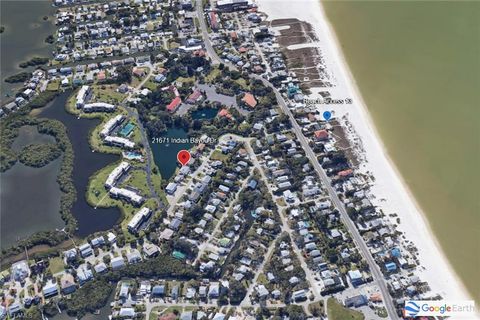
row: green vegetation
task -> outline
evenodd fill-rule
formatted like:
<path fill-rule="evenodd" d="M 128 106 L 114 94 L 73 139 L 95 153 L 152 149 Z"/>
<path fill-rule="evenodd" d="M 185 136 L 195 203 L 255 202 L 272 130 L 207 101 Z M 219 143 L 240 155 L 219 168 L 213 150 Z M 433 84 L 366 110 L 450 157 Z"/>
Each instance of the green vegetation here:
<path fill-rule="evenodd" d="M 32 75 L 32 73 L 30 72 L 22 72 L 15 74 L 6 78 L 5 79 L 4 81 L 8 83 L 19 83 L 24 82 L 29 79 Z"/>
<path fill-rule="evenodd" d="M 192 266 L 185 264 L 167 255 L 138 263 L 133 265 L 129 265 L 120 271 L 111 271 L 104 275 L 99 276 L 94 280 L 87 283 L 71 295 L 69 299 L 63 298 L 59 304 L 62 309 L 66 309 L 69 315 L 80 318 L 87 313 L 91 313 L 104 306 L 113 290 L 113 283 L 117 282 L 123 278 L 159 278 L 188 280 L 198 277 L 198 275 Z"/>
<path fill-rule="evenodd" d="M 37 95 L 33 100 L 29 102 L 28 106 L 33 109 L 37 108 L 41 108 L 45 106 L 50 102 L 57 96 L 57 92 L 49 91 L 44 91 Z"/>
<path fill-rule="evenodd" d="M 61 154 L 61 150 L 54 144 L 31 144 L 26 146 L 22 149 L 18 155 L 18 160 L 22 163 L 28 166 L 35 167 L 42 167 L 46 165 L 52 161 L 58 158 Z"/>
<path fill-rule="evenodd" d="M 72 181 L 73 160 L 74 158 L 73 149 L 66 132 L 65 126 L 60 121 L 49 119 L 38 119 L 25 114 L 29 111 L 29 107 L 4 119 L 0 124 L 0 149 L 1 153 L 0 158 L 0 171 L 8 170 L 17 160 L 17 156 L 10 146 L 18 135 L 18 129 L 23 126 L 28 125 L 37 126 L 38 132 L 50 135 L 54 137 L 56 141 L 56 146 L 63 154 L 61 167 L 57 179 L 61 191 L 60 208 L 60 213 L 62 218 L 66 224 L 65 231 L 73 234 L 78 223 L 70 211 L 76 199 L 76 191 Z M 62 232 L 48 231 L 42 231 L 34 234 L 28 238 L 20 241 L 13 247 L 2 250 L 2 256 L 21 252 L 36 245 L 43 245 L 53 246 L 57 245 L 66 239 L 66 235 Z"/>
<path fill-rule="evenodd" d="M 0 26 L 0 34 L 4 32 L 5 31 L 5 27 L 4 26 Z"/>
<path fill-rule="evenodd" d="M 50 270 L 52 274 L 55 274 L 64 270 L 64 263 L 62 258 L 60 257 L 57 257 L 49 259 L 49 265 L 48 269 Z"/>
<path fill-rule="evenodd" d="M 43 65 L 49 62 L 49 58 L 45 57 L 34 57 L 29 60 L 24 62 L 21 62 L 19 65 L 20 68 L 27 68 L 27 67 Z"/>
<path fill-rule="evenodd" d="M 210 158 L 210 159 L 214 161 L 217 160 L 223 161 L 227 159 L 228 157 L 228 155 L 223 153 L 219 150 L 214 150 Z"/>
<path fill-rule="evenodd" d="M 50 35 L 46 37 L 45 42 L 51 44 L 53 44 L 55 40 L 53 35 Z"/>
<path fill-rule="evenodd" d="M 328 319 L 333 320 L 362 320 L 365 318 L 363 314 L 361 312 L 353 310 L 346 308 L 339 303 L 335 298 L 329 298 L 327 301 L 327 309 Z"/>
<path fill-rule="evenodd" d="M 324 302 L 322 299 L 321 301 L 315 302 L 308 305 L 308 309 L 311 314 L 315 317 L 325 316 L 325 311 Z"/>
<path fill-rule="evenodd" d="M 113 290 L 114 286 L 106 280 L 99 278 L 100 279 L 95 279 L 87 283 L 72 294 L 70 299 L 62 299 L 60 305 L 67 310 L 68 315 L 80 318 L 87 313 L 92 313 L 104 306 L 107 302 L 109 297 Z"/>

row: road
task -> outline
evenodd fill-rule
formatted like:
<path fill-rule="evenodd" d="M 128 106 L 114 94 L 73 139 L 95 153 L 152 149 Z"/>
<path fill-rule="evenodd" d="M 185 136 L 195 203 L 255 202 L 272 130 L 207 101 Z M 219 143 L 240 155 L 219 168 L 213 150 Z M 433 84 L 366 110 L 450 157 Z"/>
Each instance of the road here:
<path fill-rule="evenodd" d="M 145 150 L 146 160 L 146 165 L 145 169 L 146 173 L 147 183 L 150 192 L 150 196 L 155 199 L 161 209 L 165 206 L 153 185 L 152 178 L 152 168 L 153 154 L 151 150 L 147 134 L 145 129 L 142 123 L 139 118 L 137 110 L 128 106 L 128 101 L 131 97 L 133 93 L 137 91 L 146 83 L 153 73 L 154 67 L 153 65 L 148 65 L 149 72 L 145 77 L 127 96 L 122 103 L 122 106 L 124 106 L 128 113 L 128 116 L 135 118 L 140 130 L 142 141 L 143 146 Z"/>
<path fill-rule="evenodd" d="M 271 88 L 275 94 L 279 105 L 282 110 L 289 118 L 292 124 L 292 129 L 314 168 L 328 192 L 330 197 L 341 216 L 342 221 L 348 229 L 352 237 L 364 258 L 366 259 L 373 277 L 380 289 L 388 314 L 389 319 L 398 319 L 397 312 L 390 295 L 382 273 L 373 258 L 367 246 L 353 222 L 348 215 L 344 205 L 340 200 L 337 194 L 331 185 L 331 180 L 320 165 L 316 156 L 302 132 L 300 127 L 291 111 L 288 107 L 280 92 L 267 80 L 259 76 L 251 74 L 250 78 L 261 80 L 263 84 Z M 230 68 L 236 69 L 232 64 L 223 62 L 217 54 L 212 46 L 207 29 L 201 1 L 196 1 L 196 8 L 205 45 L 207 52 L 212 59 L 218 63 L 223 63 Z"/>

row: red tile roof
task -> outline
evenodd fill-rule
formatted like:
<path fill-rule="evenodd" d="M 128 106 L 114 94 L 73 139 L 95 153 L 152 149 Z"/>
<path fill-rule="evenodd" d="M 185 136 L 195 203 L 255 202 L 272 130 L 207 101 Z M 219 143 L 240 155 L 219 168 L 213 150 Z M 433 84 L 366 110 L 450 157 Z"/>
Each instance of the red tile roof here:
<path fill-rule="evenodd" d="M 252 108 L 254 108 L 257 104 L 257 102 L 254 96 L 250 93 L 245 93 L 244 98 L 243 96 L 242 101 Z"/>
<path fill-rule="evenodd" d="M 319 140 L 323 140 L 328 138 L 329 137 L 329 133 L 325 130 L 318 130 L 314 132 L 315 138 Z"/>
<path fill-rule="evenodd" d="M 346 177 L 350 176 L 353 172 L 353 170 L 351 169 L 348 169 L 338 172 L 338 176 L 342 177 Z"/>
<path fill-rule="evenodd" d="M 175 112 L 178 107 L 181 103 L 182 102 L 180 97 L 176 96 L 167 107 L 167 110 L 170 112 Z"/>
<path fill-rule="evenodd" d="M 228 111 L 227 109 L 223 109 L 219 111 L 218 116 L 221 117 L 225 117 L 229 119 L 231 119 L 232 116 L 231 115 Z"/>

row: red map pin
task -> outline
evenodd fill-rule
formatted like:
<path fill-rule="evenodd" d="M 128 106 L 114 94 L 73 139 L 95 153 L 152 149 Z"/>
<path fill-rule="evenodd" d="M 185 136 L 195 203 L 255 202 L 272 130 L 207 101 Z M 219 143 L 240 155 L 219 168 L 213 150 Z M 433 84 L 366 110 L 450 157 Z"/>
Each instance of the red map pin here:
<path fill-rule="evenodd" d="M 178 152 L 177 156 L 177 160 L 183 165 L 187 164 L 189 161 L 191 157 L 191 155 L 189 151 L 186 150 L 182 150 Z"/>

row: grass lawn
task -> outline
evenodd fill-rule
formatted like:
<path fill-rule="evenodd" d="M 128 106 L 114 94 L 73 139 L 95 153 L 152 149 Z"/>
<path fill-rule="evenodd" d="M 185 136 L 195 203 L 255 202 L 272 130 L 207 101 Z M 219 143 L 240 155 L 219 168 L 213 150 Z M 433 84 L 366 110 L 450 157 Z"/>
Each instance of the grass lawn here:
<path fill-rule="evenodd" d="M 219 150 L 214 150 L 210 158 L 210 159 L 215 161 L 216 160 L 225 161 L 228 157 L 228 155 L 224 154 Z"/>
<path fill-rule="evenodd" d="M 327 301 L 327 314 L 329 320 L 361 320 L 365 319 L 364 315 L 360 312 L 346 308 L 341 304 L 334 298 L 329 298 Z"/>
<path fill-rule="evenodd" d="M 58 79 L 56 79 L 49 82 L 46 88 L 47 91 L 56 91 L 58 90 L 60 85 L 60 80 Z"/>
<path fill-rule="evenodd" d="M 119 104 L 126 96 L 127 95 L 117 92 L 116 90 L 118 87 L 118 85 L 94 85 L 92 87 L 94 95 L 94 100 L 97 101 L 115 104 Z"/>
<path fill-rule="evenodd" d="M 148 320 L 157 320 L 159 315 L 165 314 L 166 315 L 168 313 L 165 313 L 165 307 L 160 307 L 156 306 L 158 307 L 154 307 L 151 312 Z"/>
<path fill-rule="evenodd" d="M 123 216 L 122 218 L 121 225 L 127 241 L 131 240 L 134 236 L 129 233 L 127 227 L 128 223 L 133 216 L 140 208 L 134 206 L 127 202 L 120 200 L 110 198 L 108 191 L 103 187 L 107 177 L 113 169 L 117 166 L 119 162 L 117 162 L 103 168 L 95 173 L 90 179 L 87 189 L 86 197 L 89 204 L 95 207 L 118 207 L 121 211 Z M 146 173 L 140 169 L 135 169 L 130 171 L 126 181 L 122 182 L 122 186 L 130 186 L 138 189 L 143 196 L 147 196 L 149 194 L 146 182 Z M 142 206 L 142 207 L 146 206 L 154 210 L 156 209 L 156 201 L 153 199 L 148 199 Z"/>
<path fill-rule="evenodd" d="M 247 90 L 249 90 L 250 89 L 246 82 L 247 81 L 243 78 L 241 77 L 238 79 L 234 81 L 239 84 L 242 88 L 242 89 Z"/>
<path fill-rule="evenodd" d="M 147 182 L 147 175 L 144 169 L 142 168 L 138 169 L 134 169 L 132 168 L 129 172 L 127 177 L 120 185 L 120 187 L 133 187 L 139 191 L 142 195 L 146 196 L 150 194 L 149 188 Z"/>
<path fill-rule="evenodd" d="M 49 265 L 48 269 L 50 270 L 52 274 L 55 274 L 64 270 L 65 268 L 64 263 L 61 257 L 56 257 L 49 260 Z"/>
<path fill-rule="evenodd" d="M 153 81 L 152 78 L 154 77 L 151 77 L 148 81 L 144 83 L 143 87 L 144 87 L 152 91 L 155 91 L 157 87 L 159 84 Z"/>
<path fill-rule="evenodd" d="M 211 72 L 205 77 L 205 81 L 208 83 L 214 82 L 212 81 L 222 72 L 217 68 L 219 67 L 214 67 L 216 68 L 212 68 Z"/>

